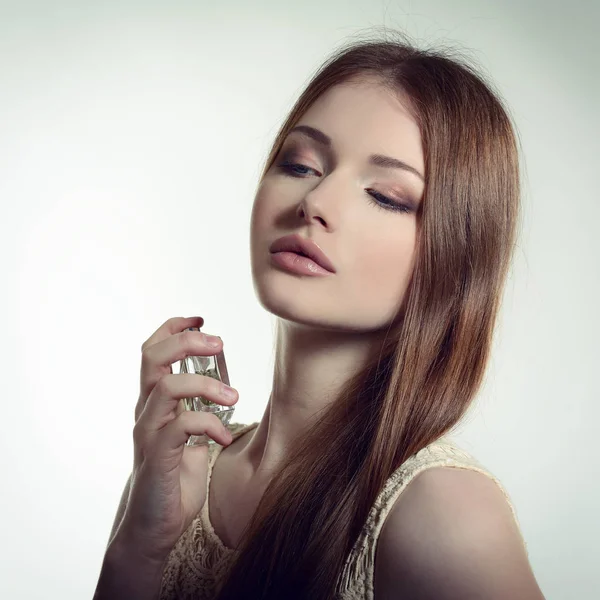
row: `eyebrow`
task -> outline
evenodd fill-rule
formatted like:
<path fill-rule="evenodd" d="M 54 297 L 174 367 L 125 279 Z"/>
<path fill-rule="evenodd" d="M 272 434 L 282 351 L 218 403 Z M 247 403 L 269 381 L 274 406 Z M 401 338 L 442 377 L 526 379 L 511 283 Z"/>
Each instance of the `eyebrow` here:
<path fill-rule="evenodd" d="M 417 169 L 400 160 L 387 156 L 379 154 L 373 154 L 369 156 L 369 163 L 380 167 L 401 169 L 412 173 L 419 177 L 424 183 L 424 177 Z M 327 148 L 331 148 L 332 144 L 331 138 L 319 129 L 306 125 L 298 125 L 291 130 L 289 134 L 296 132 L 307 136 Z"/>

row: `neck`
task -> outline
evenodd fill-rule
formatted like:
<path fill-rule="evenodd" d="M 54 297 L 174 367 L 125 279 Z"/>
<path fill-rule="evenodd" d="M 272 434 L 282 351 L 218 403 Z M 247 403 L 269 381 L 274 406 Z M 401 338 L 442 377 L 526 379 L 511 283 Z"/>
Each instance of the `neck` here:
<path fill-rule="evenodd" d="M 287 450 L 294 441 L 308 430 L 337 397 L 342 387 L 354 374 L 362 369 L 373 351 L 379 351 L 385 332 L 344 332 L 304 327 L 287 321 L 285 326 L 278 330 L 272 390 L 264 414 L 252 436 L 240 452 L 247 464 L 251 477 L 257 481 L 268 481 L 285 461 L 288 455 Z"/>

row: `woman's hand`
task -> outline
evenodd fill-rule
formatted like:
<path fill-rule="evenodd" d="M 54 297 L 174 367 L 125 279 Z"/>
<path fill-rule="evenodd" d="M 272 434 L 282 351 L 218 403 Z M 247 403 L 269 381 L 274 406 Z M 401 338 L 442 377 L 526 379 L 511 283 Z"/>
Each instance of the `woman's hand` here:
<path fill-rule="evenodd" d="M 230 406 L 237 402 L 238 395 L 235 389 L 233 399 L 222 394 L 228 386 L 212 377 L 189 373 L 172 374 L 171 364 L 189 356 L 208 356 L 218 354 L 222 349 L 222 341 L 218 337 L 216 346 L 209 345 L 210 337 L 199 331 L 185 331 L 191 327 L 201 327 L 205 321 L 200 317 L 168 319 L 142 346 L 140 394 L 135 410 L 134 441 L 134 465 L 131 478 L 129 499 L 117 535 L 124 546 L 129 547 L 150 560 L 160 562 L 164 560 L 179 538 L 203 506 L 206 499 L 209 445 L 185 446 L 189 436 L 206 434 L 218 443 L 227 446 L 233 441 L 231 435 L 214 413 L 181 410 L 180 402 L 181 398 L 202 396 L 219 404 Z"/>

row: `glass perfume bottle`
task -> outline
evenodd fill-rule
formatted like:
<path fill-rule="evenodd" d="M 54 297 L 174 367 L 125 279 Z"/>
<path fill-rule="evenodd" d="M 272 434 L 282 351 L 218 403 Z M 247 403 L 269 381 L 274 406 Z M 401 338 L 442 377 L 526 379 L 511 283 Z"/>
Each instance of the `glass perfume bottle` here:
<path fill-rule="evenodd" d="M 215 355 L 209 356 L 189 356 L 179 361 L 179 373 L 194 373 L 214 378 L 230 386 L 230 382 L 224 354 L 222 351 Z M 233 414 L 235 407 L 221 405 L 201 396 L 184 398 L 180 401 L 182 410 L 191 410 L 215 413 L 226 428 Z M 208 444 L 210 446 L 217 443 L 206 435 L 190 435 L 185 446 L 195 446 Z M 187 328 L 192 331 L 200 331 L 200 327 Z"/>

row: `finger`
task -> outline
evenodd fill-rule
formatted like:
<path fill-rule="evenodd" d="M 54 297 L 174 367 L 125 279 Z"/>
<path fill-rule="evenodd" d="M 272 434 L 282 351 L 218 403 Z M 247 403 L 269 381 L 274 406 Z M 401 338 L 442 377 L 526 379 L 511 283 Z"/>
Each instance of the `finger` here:
<path fill-rule="evenodd" d="M 206 435 L 221 445 L 228 446 L 232 439 L 231 434 L 215 414 L 196 411 L 185 411 L 166 425 L 156 437 L 155 442 L 149 455 L 150 460 L 168 461 L 181 454 L 182 449 L 191 435 Z"/>
<path fill-rule="evenodd" d="M 143 351 L 140 378 L 140 396 L 145 401 L 160 378 L 168 374 L 172 374 L 171 364 L 190 356 L 209 356 L 218 354 L 222 350 L 223 342 L 217 337 L 217 347 L 209 344 L 210 336 L 201 332 L 184 330 L 184 331 L 171 335 L 161 341 L 149 346 Z"/>
<path fill-rule="evenodd" d="M 146 348 L 143 353 L 143 358 L 149 367 L 154 367 L 171 365 L 175 362 L 189 356 L 210 356 L 218 354 L 222 350 L 223 342 L 218 336 L 212 336 L 203 332 L 187 329 L 172 335 L 160 342 Z"/>
<path fill-rule="evenodd" d="M 182 331 L 189 327 L 202 327 L 204 324 L 204 319 L 199 316 L 187 317 L 189 318 L 175 317 L 169 319 L 165 322 L 142 344 L 141 351 L 143 352 L 147 346 L 151 346 L 169 337 L 174 334 Z"/>
<path fill-rule="evenodd" d="M 150 394 L 141 415 L 135 427 L 142 432 L 142 438 L 150 437 L 176 418 L 184 411 L 178 410 L 183 404 L 182 399 L 201 396 L 223 406 L 232 406 L 238 401 L 238 394 L 234 388 L 234 398 L 227 397 L 225 391 L 229 388 L 225 384 L 214 378 L 192 373 L 187 373 L 166 375 L 161 378 Z"/>

